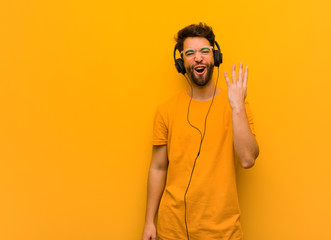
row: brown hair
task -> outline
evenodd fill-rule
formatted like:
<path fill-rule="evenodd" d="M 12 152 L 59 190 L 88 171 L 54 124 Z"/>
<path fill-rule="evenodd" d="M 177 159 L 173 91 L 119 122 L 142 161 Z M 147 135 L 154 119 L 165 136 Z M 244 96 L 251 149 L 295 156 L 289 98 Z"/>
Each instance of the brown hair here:
<path fill-rule="evenodd" d="M 192 24 L 180 30 L 175 37 L 175 41 L 177 42 L 175 47 L 181 52 L 183 49 L 183 44 L 186 38 L 189 37 L 201 37 L 206 38 L 209 42 L 211 46 L 214 46 L 215 38 L 215 36 L 211 27 L 205 24 L 200 22 L 199 24 Z"/>

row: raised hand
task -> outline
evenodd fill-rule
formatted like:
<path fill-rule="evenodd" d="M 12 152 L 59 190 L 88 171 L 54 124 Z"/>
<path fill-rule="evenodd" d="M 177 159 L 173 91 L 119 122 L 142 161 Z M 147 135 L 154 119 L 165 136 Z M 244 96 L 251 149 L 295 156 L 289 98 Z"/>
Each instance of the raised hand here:
<path fill-rule="evenodd" d="M 233 111 L 235 109 L 240 109 L 244 107 L 244 102 L 247 95 L 247 86 L 248 72 L 248 68 L 246 65 L 244 76 L 243 75 L 243 65 L 244 64 L 240 63 L 239 68 L 239 74 L 238 79 L 237 81 L 236 74 L 236 68 L 235 63 L 232 67 L 232 84 L 226 72 L 224 72 L 225 82 L 226 80 L 228 91 L 228 97 L 230 105 Z"/>

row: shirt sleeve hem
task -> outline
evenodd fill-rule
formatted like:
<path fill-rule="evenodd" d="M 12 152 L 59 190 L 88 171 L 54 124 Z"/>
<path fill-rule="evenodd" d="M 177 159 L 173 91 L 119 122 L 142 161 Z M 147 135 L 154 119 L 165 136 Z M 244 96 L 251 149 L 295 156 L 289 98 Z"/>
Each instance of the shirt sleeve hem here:
<path fill-rule="evenodd" d="M 163 140 L 164 141 L 160 140 L 156 140 L 152 141 L 152 144 L 155 145 L 166 145 L 167 143 L 167 141 Z"/>

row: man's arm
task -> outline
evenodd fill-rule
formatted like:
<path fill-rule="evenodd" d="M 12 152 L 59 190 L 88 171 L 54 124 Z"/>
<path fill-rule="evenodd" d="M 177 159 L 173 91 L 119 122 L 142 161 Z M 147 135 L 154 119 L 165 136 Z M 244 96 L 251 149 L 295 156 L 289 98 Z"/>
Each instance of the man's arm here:
<path fill-rule="evenodd" d="M 145 226 L 143 235 L 142 240 L 151 240 L 149 239 L 156 240 L 156 235 L 155 218 L 156 214 L 165 185 L 168 165 L 167 150 L 167 145 L 162 145 L 160 146 L 153 146 L 152 159 L 149 172 L 148 183 L 148 193 L 146 213 Z"/>
<path fill-rule="evenodd" d="M 244 104 L 243 104 L 237 108 L 233 108 L 232 111 L 233 134 L 233 138 L 235 151 L 239 159 L 240 163 L 243 168 L 249 168 L 254 165 L 255 161 L 259 154 L 259 149 L 258 144 L 255 138 L 250 129 L 246 113 Z"/>
<path fill-rule="evenodd" d="M 228 97 L 230 105 L 232 109 L 233 136 L 235 154 L 239 157 L 240 163 L 243 168 L 249 168 L 254 165 L 255 161 L 259 154 L 259 148 L 256 140 L 250 129 L 246 113 L 245 106 L 245 99 L 247 95 L 248 66 L 245 68 L 245 72 L 243 77 L 243 65 L 244 64 L 240 63 L 238 81 L 236 77 L 235 65 L 233 65 L 232 70 L 232 84 L 226 72 L 224 74 L 228 89 Z"/>

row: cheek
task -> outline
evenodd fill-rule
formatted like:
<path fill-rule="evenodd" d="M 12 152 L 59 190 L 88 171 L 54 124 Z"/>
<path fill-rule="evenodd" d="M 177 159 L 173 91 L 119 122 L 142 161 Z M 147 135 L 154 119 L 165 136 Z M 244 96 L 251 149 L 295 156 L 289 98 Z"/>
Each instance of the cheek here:
<path fill-rule="evenodd" d="M 212 56 L 208 58 L 209 65 L 210 64 L 214 64 L 214 57 Z"/>
<path fill-rule="evenodd" d="M 186 69 L 190 69 L 192 65 L 192 62 L 185 60 L 184 62 L 184 66 Z"/>

